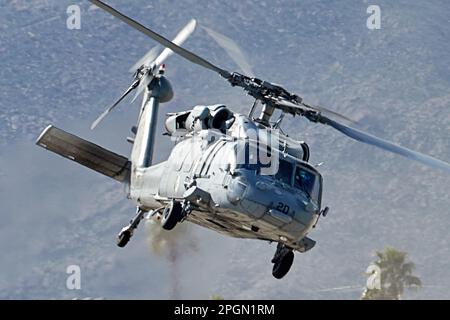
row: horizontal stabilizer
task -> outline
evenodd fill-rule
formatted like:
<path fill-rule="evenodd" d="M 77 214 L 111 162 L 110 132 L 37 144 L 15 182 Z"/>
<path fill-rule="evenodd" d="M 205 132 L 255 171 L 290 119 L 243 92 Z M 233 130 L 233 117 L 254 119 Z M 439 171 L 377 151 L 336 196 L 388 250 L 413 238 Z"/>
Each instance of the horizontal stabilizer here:
<path fill-rule="evenodd" d="M 95 144 L 75 136 L 51 125 L 49 125 L 41 134 L 35 143 L 44 148 L 76 162 L 91 169 L 116 180 L 120 182 L 128 182 L 129 180 L 131 163 L 127 158 L 112 152 Z"/>

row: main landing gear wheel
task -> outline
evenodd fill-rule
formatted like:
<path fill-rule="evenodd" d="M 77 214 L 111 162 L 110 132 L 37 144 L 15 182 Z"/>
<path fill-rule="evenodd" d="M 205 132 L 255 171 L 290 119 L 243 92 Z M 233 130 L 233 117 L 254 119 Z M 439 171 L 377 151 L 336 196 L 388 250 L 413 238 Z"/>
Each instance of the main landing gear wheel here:
<path fill-rule="evenodd" d="M 175 201 L 171 201 L 165 208 L 163 212 L 161 223 L 162 224 L 162 228 L 166 230 L 172 230 L 181 219 L 182 217 L 182 204 L 179 202 Z"/>
<path fill-rule="evenodd" d="M 293 250 L 280 243 L 279 243 L 275 254 L 273 260 L 272 258 L 272 263 L 274 263 L 272 274 L 276 279 L 280 279 L 284 277 L 289 271 L 293 263 L 294 255 Z"/>

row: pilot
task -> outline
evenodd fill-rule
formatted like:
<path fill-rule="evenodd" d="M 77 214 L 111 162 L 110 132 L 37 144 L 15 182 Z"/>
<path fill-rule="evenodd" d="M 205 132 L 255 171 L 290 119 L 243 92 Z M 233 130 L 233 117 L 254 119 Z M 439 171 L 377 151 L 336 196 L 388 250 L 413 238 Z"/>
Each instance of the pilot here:
<path fill-rule="evenodd" d="M 310 195 L 312 191 L 314 183 L 314 176 L 308 172 L 299 167 L 296 168 L 294 185 L 298 188 L 302 190 L 307 192 Z"/>

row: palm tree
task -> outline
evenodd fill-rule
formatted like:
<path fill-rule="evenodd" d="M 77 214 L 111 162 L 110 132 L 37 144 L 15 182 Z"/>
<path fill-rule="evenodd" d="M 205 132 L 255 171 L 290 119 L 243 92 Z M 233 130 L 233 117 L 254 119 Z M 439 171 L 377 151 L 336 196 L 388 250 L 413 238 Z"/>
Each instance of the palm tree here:
<path fill-rule="evenodd" d="M 418 289 L 421 285 L 421 281 L 418 277 L 413 275 L 413 271 L 415 267 L 414 263 L 410 261 L 406 261 L 407 253 L 395 249 L 388 246 L 383 252 L 377 251 L 376 254 L 377 260 L 372 264 L 373 268 L 369 267 L 368 269 L 380 274 L 368 274 L 370 278 L 379 277 L 378 287 L 371 285 L 366 287 L 362 295 L 361 299 L 366 300 L 397 300 L 401 299 L 405 288 Z"/>

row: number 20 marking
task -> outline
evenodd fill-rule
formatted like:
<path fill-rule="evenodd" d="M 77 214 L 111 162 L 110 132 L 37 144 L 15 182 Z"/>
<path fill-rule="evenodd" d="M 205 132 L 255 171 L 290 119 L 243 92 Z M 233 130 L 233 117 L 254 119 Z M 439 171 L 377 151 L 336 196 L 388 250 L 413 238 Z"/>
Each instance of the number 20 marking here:
<path fill-rule="evenodd" d="M 277 210 L 285 214 L 288 214 L 290 210 L 290 207 L 287 205 L 281 202 L 278 202 L 278 206 L 277 204 L 276 210 Z"/>

